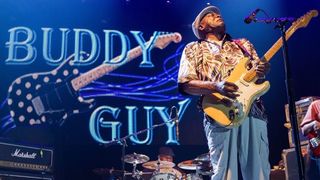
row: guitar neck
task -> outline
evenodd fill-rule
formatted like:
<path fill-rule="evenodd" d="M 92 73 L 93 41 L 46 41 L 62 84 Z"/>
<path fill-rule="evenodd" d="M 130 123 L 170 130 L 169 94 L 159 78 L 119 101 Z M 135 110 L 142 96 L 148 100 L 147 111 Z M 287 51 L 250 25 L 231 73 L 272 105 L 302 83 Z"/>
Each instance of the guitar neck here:
<path fill-rule="evenodd" d="M 142 54 L 142 50 L 141 46 L 138 46 L 128 51 L 126 59 L 122 62 L 121 63 L 109 64 L 102 64 L 99 66 L 77 77 L 72 80 L 71 81 L 72 86 L 74 89 L 76 91 L 87 85 L 93 81 L 96 80 L 106 74 L 129 62 Z M 151 39 L 144 44 L 146 45 L 150 45 L 148 44 L 153 43 L 152 48 L 156 47 L 160 49 L 162 49 L 166 47 L 169 43 L 173 41 L 173 42 L 177 43 L 181 41 L 181 35 L 178 33 L 167 33 L 163 35 L 155 36 L 158 38 L 154 39 Z M 111 62 L 118 62 L 122 56 L 118 56 L 111 60 Z"/>
<path fill-rule="evenodd" d="M 275 54 L 282 46 L 283 44 L 282 38 L 283 37 L 279 38 L 269 50 L 265 53 L 263 57 L 260 58 L 260 60 L 265 61 L 270 61 L 271 59 Z M 256 81 L 258 79 L 256 71 L 255 71 L 253 67 L 251 70 L 246 73 L 243 79 L 248 82 L 252 81 Z M 296 30 L 295 29 L 292 25 L 286 32 L 286 40 L 288 40 L 293 34 Z"/>
<path fill-rule="evenodd" d="M 137 46 L 129 51 L 126 58 L 124 62 L 117 64 L 111 64 L 113 65 L 106 64 L 102 64 L 99 66 L 87 72 L 72 80 L 71 81 L 72 87 L 77 91 L 83 87 L 84 87 L 93 81 L 98 79 L 108 73 L 116 69 L 126 63 L 129 62 L 142 54 L 142 50 L 140 46 Z M 111 62 L 116 62 L 119 60 L 120 56 L 118 56 L 111 60 Z"/>
<path fill-rule="evenodd" d="M 270 60 L 281 47 L 282 47 L 283 43 L 282 37 L 280 37 L 272 47 L 266 52 L 262 58 L 260 58 L 260 59 L 268 61 L 270 61 Z M 286 40 L 287 40 L 292 36 L 295 31 L 295 27 L 294 29 L 292 25 L 286 32 L 285 35 L 286 33 Z"/>
<path fill-rule="evenodd" d="M 301 27 L 306 27 L 313 16 L 314 17 L 318 16 L 318 11 L 316 10 L 312 10 L 294 22 L 292 24 L 289 29 L 285 32 L 286 36 L 285 39 L 287 40 L 292 36 L 295 31 Z M 264 55 L 264 56 L 260 58 L 260 60 L 265 61 L 270 61 L 270 60 L 280 48 L 281 46 L 282 48 L 283 42 L 282 37 L 276 41 L 276 42 Z M 258 79 L 256 71 L 255 72 L 254 68 L 251 68 L 245 75 L 243 79 L 248 82 L 254 81 Z"/>

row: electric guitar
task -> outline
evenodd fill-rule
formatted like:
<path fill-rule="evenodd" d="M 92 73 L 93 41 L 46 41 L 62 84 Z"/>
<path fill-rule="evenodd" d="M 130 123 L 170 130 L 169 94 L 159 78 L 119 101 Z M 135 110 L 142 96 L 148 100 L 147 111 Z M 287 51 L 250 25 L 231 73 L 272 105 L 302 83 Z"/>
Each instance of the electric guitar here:
<path fill-rule="evenodd" d="M 308 133 L 307 136 L 309 143 L 309 145 L 310 149 L 315 157 L 320 157 L 320 136 L 314 131 L 312 131 Z"/>
<path fill-rule="evenodd" d="M 74 114 L 88 110 L 93 107 L 93 100 L 84 100 L 79 94 L 79 90 L 93 81 L 114 70 L 142 54 L 142 50 L 140 46 L 138 46 L 128 51 L 126 60 L 122 63 L 110 65 L 106 64 L 102 64 L 92 69 L 85 73 L 80 74 L 78 69 L 73 64 L 74 55 L 72 55 L 65 60 L 60 66 L 50 72 L 26 74 L 16 79 L 10 86 L 8 90 L 8 98 L 7 103 L 9 106 L 11 116 L 18 125 L 52 124 L 61 124 L 70 116 Z M 156 47 L 162 49 L 172 42 L 177 43 L 181 41 L 181 35 L 178 33 L 168 33 L 166 34 L 161 34 L 155 39 L 152 47 Z M 120 56 L 119 56 L 111 60 L 116 63 Z M 146 44 L 151 43 L 151 38 Z"/>
<path fill-rule="evenodd" d="M 202 103 L 202 107 L 205 113 L 215 121 L 222 126 L 229 128 L 235 127 L 241 125 L 247 116 L 251 108 L 252 104 L 256 99 L 264 94 L 268 91 L 270 87 L 270 83 L 267 81 L 261 84 L 254 84 L 258 79 L 257 75 L 253 67 L 247 71 L 246 65 L 250 62 L 249 58 L 243 58 L 239 63 L 234 69 L 230 76 L 226 80 L 226 81 L 235 83 L 239 88 L 239 96 L 234 100 L 228 98 L 218 93 L 214 93 L 209 95 L 204 96 Z M 286 32 L 286 39 L 289 39 L 297 29 L 307 26 L 312 17 L 316 17 L 318 14 L 318 10 L 311 10 L 303 16 L 296 20 Z M 269 61 L 278 50 L 279 50 L 283 43 L 280 37 L 276 42 L 265 54 L 261 59 L 262 60 Z M 225 99 L 229 99 L 233 104 L 229 107 L 224 103 Z"/>

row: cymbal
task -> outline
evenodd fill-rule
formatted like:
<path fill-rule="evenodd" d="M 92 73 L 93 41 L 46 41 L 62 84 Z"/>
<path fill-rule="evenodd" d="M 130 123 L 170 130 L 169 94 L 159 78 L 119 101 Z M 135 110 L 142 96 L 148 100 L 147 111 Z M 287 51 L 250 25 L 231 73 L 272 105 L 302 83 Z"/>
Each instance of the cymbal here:
<path fill-rule="evenodd" d="M 185 160 L 187 161 L 180 162 L 178 165 L 178 167 L 184 170 L 196 170 L 198 163 L 196 161 L 192 160 Z"/>
<path fill-rule="evenodd" d="M 149 161 L 149 157 L 147 156 L 146 155 L 133 153 L 134 154 L 129 154 L 125 155 L 123 161 L 124 159 L 124 162 L 131 164 L 138 164 L 143 163 Z"/>
<path fill-rule="evenodd" d="M 198 156 L 194 159 L 194 161 L 205 162 L 210 162 L 210 154 L 208 153 L 204 153 L 206 154 L 202 154 Z"/>
<path fill-rule="evenodd" d="M 159 166 L 160 170 L 162 168 L 171 168 L 175 166 L 176 165 L 172 162 L 164 161 L 151 161 L 147 162 L 141 165 L 145 168 L 153 170 L 157 169 Z"/>

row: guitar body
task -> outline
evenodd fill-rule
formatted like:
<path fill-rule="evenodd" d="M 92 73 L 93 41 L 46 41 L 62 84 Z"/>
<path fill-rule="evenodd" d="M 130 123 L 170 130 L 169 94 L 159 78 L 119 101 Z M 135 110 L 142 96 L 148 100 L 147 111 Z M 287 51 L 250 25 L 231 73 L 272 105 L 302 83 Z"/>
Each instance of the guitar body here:
<path fill-rule="evenodd" d="M 312 152 L 313 156 L 318 157 L 320 157 L 320 137 L 318 137 L 319 135 L 314 131 L 312 131 L 308 133 L 307 136 L 307 137 L 309 141 L 309 145 L 310 149 Z"/>
<path fill-rule="evenodd" d="M 241 125 L 241 124 L 245 119 L 250 111 L 252 104 L 256 99 L 264 94 L 269 90 L 270 86 L 269 82 L 265 82 L 261 84 L 255 84 L 255 81 L 248 82 L 244 80 L 244 76 L 248 71 L 245 66 L 251 61 L 247 58 L 243 58 L 235 68 L 230 75 L 226 80 L 226 81 L 234 83 L 239 87 L 239 96 L 235 99 L 230 107 L 226 106 L 223 102 L 224 98 L 228 99 L 228 98 L 217 93 L 212 93 L 214 94 L 204 96 L 202 103 L 203 110 L 206 114 L 220 125 L 225 127 L 230 128 Z"/>
<path fill-rule="evenodd" d="M 72 108 L 79 108 L 81 104 L 78 99 L 78 94 L 71 86 L 70 80 L 76 77 L 79 73 L 78 69 L 72 66 L 71 58 L 52 71 L 44 73 L 34 73 L 21 76 L 14 81 L 9 88 L 8 93 L 8 103 L 11 117 L 17 122 L 28 125 L 47 123 L 51 124 L 58 122 L 77 111 Z"/>

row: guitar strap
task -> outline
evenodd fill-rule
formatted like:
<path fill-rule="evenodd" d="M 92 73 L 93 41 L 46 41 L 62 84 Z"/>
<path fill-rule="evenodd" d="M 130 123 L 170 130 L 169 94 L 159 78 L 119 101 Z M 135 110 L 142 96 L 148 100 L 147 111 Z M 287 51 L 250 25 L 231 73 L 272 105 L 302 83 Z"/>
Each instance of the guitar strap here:
<path fill-rule="evenodd" d="M 253 60 L 254 59 L 252 55 L 252 53 L 251 55 L 243 45 L 239 39 L 233 39 L 232 41 L 238 45 L 238 46 L 241 50 L 244 55 L 245 56 L 250 58 L 250 60 Z"/>

